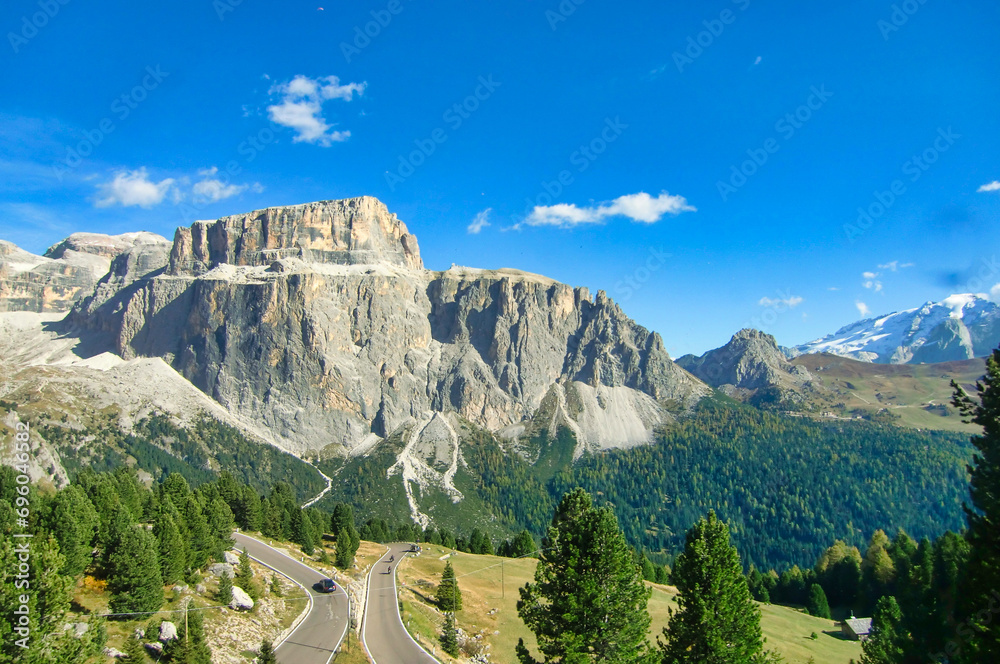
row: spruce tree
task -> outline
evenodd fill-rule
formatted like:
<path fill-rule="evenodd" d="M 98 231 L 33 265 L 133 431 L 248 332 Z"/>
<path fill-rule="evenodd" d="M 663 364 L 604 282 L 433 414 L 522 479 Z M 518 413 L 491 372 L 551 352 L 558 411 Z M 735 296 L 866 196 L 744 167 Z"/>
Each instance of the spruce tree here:
<path fill-rule="evenodd" d="M 233 580 L 231 576 L 224 571 L 220 577 L 216 597 L 217 601 L 221 604 L 228 605 L 233 599 Z"/>
<path fill-rule="evenodd" d="M 253 579 L 253 573 L 250 558 L 245 548 L 244 548 L 240 556 L 236 576 L 236 584 L 242 589 L 255 601 L 260 597 L 260 591 Z"/>
<path fill-rule="evenodd" d="M 71 485 L 59 491 L 53 499 L 47 521 L 47 529 L 58 539 L 60 552 L 66 558 L 64 573 L 70 576 L 75 576 L 82 573 L 91 560 L 92 545 L 98 526 L 98 515 L 86 494 L 77 486 Z"/>
<path fill-rule="evenodd" d="M 1000 661 L 1000 622 L 995 613 L 985 609 L 995 606 L 996 599 L 994 594 L 1000 587 L 1000 349 L 996 349 L 987 360 L 986 373 L 976 385 L 977 399 L 973 399 L 953 380 L 952 385 L 955 391 L 953 403 L 968 421 L 982 427 L 982 434 L 973 436 L 971 442 L 977 451 L 969 468 L 971 505 L 965 508 L 969 526 L 967 535 L 970 547 L 965 597 L 965 612 L 974 635 L 968 649 L 969 661 L 994 662 Z"/>
<path fill-rule="evenodd" d="M 831 619 L 831 615 L 829 606 L 826 595 L 822 587 L 818 583 L 813 583 L 810 588 L 808 600 L 806 607 L 809 614 L 813 616 L 827 619 Z"/>
<path fill-rule="evenodd" d="M 303 552 L 307 555 L 311 556 L 314 552 L 314 535 L 311 521 L 303 512 L 300 508 L 294 508 L 291 513 L 291 541 L 299 544 Z"/>
<path fill-rule="evenodd" d="M 168 511 L 161 509 L 154 524 L 153 532 L 158 541 L 158 550 L 162 579 L 165 584 L 170 585 L 182 578 L 187 564 L 187 546 L 174 519 Z"/>
<path fill-rule="evenodd" d="M 145 649 L 141 641 L 133 635 L 127 639 L 124 645 L 124 650 L 125 656 L 118 659 L 118 664 L 144 664 L 148 661 L 145 653 Z"/>
<path fill-rule="evenodd" d="M 335 564 L 338 568 L 345 570 L 353 565 L 355 553 L 353 546 L 353 540 L 348 530 L 342 527 L 338 532 L 336 541 Z"/>
<path fill-rule="evenodd" d="M 678 599 L 679 610 L 669 610 L 668 626 L 663 630 L 664 641 L 660 643 L 663 664 L 701 664 L 706 663 L 745 664 L 766 661 L 760 625 L 760 611 L 752 599 L 744 576 L 738 552 L 730 542 L 728 525 L 717 518 L 713 510 L 687 532 L 684 552 L 677 557 L 673 572 L 673 579 L 679 591 Z"/>
<path fill-rule="evenodd" d="M 162 576 L 157 544 L 155 537 L 142 527 L 130 527 L 122 533 L 114 544 L 109 558 L 108 579 L 108 589 L 111 594 L 109 605 L 112 613 L 149 612 L 158 610 L 162 605 L 164 598 Z"/>
<path fill-rule="evenodd" d="M 436 599 L 439 609 L 445 612 L 454 612 L 462 609 L 462 599 L 461 594 L 453 568 L 449 559 L 446 563 L 441 582 L 438 587 L 436 593 Z"/>
<path fill-rule="evenodd" d="M 261 644 L 256 661 L 259 664 L 277 664 L 277 658 L 270 640 L 265 640 Z"/>
<path fill-rule="evenodd" d="M 510 557 L 517 558 L 526 556 L 534 552 L 537 548 L 533 538 L 527 530 L 522 530 L 512 541 L 509 550 Z"/>
<path fill-rule="evenodd" d="M 905 635 L 902 625 L 903 618 L 899 607 L 894 597 L 890 596 L 883 596 L 878 602 L 872 620 L 872 628 L 868 639 L 862 643 L 863 655 L 861 659 L 861 664 L 899 664 L 904 661 L 905 642 Z"/>
<path fill-rule="evenodd" d="M 534 633 L 544 662 L 612 662 L 628 664 L 650 661 L 652 656 L 646 636 L 650 621 L 646 606 L 651 592 L 643 582 L 639 568 L 610 507 L 595 508 L 589 494 L 580 488 L 565 494 L 559 503 L 543 544 L 533 582 L 522 587 L 517 605 L 518 615 Z M 520 639 L 515 653 L 522 664 L 537 663 Z"/>
<path fill-rule="evenodd" d="M 212 664 L 212 652 L 205 639 L 203 620 L 204 611 L 187 611 L 186 615 L 182 618 L 178 627 L 178 638 L 170 641 L 165 644 L 163 652 L 163 661 L 173 664 Z"/>
<path fill-rule="evenodd" d="M 445 652 L 453 657 L 457 657 L 459 653 L 459 648 L 457 638 L 457 631 L 453 612 L 446 612 L 445 619 L 440 638 L 440 644 Z"/>

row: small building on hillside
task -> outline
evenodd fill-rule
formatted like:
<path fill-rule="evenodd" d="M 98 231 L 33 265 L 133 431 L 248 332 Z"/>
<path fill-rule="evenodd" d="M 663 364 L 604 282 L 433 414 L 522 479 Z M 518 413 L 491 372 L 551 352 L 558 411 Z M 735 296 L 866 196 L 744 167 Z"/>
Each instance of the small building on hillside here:
<path fill-rule="evenodd" d="M 872 618 L 854 618 L 852 613 L 850 618 L 844 620 L 841 624 L 843 635 L 850 640 L 861 641 L 867 640 L 871 631 L 872 623 Z"/>

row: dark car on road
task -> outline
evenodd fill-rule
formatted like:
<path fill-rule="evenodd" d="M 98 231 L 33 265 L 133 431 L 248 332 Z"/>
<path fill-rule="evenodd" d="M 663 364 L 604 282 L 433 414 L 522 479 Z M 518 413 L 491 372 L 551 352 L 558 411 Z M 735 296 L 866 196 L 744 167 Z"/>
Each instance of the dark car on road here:
<path fill-rule="evenodd" d="M 337 587 L 335 583 L 331 578 L 325 578 L 320 581 L 314 586 L 319 592 L 323 592 L 327 593 L 336 591 Z"/>

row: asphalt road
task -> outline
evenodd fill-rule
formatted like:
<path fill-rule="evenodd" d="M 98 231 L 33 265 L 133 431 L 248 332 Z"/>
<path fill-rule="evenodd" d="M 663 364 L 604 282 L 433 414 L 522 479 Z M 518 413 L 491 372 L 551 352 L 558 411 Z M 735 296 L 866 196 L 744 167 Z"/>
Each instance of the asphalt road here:
<path fill-rule="evenodd" d="M 421 648 L 410 636 L 403 626 L 398 609 L 395 575 L 395 569 L 411 545 L 404 543 L 389 544 L 390 549 L 373 567 L 369 574 L 367 603 L 362 631 L 362 637 L 374 664 L 439 664 L 437 660 Z M 394 558 L 393 562 L 389 562 L 390 557 Z"/>
<path fill-rule="evenodd" d="M 335 593 L 318 593 L 312 585 L 324 577 L 322 574 L 267 545 L 259 540 L 237 533 L 233 535 L 238 549 L 245 548 L 252 558 L 285 574 L 305 587 L 312 599 L 310 612 L 289 637 L 276 648 L 277 660 L 283 664 L 328 664 L 346 634 L 349 620 L 349 599 L 339 583 Z M 306 602 L 300 599 L 299 604 Z"/>

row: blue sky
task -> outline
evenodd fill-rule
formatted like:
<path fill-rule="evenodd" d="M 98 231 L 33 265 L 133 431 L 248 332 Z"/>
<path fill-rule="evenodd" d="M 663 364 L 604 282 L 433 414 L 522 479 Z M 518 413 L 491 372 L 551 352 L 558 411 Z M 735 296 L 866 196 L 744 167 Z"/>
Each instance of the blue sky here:
<path fill-rule="evenodd" d="M 0 13 L 0 236 L 37 253 L 75 230 L 115 233 L 143 229 L 171 237 L 177 226 L 262 207 L 368 194 L 381 198 L 418 236 L 426 266 L 515 267 L 608 293 L 637 321 L 661 333 L 673 356 L 723 345 L 740 326 L 758 326 L 789 346 L 818 337 L 862 316 L 907 308 L 961 291 L 987 292 L 1000 281 L 1000 84 L 1000 5 L 990 0 L 806 3 L 777 0 L 719 0 L 695 3 L 516 0 L 501 3 L 404 0 L 356 2 L 233 0 L 131 3 L 73 0 L 7 0 Z"/>

